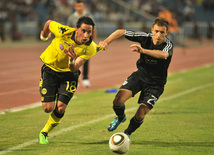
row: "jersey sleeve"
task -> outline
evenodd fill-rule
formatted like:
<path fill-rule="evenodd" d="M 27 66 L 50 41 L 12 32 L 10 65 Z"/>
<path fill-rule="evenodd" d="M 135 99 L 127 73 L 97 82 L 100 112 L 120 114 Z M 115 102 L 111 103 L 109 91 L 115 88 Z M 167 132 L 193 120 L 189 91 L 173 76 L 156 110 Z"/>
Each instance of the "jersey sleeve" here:
<path fill-rule="evenodd" d="M 129 39 L 128 40 L 141 43 L 145 41 L 148 36 L 149 38 L 149 33 L 143 32 L 136 32 L 128 30 L 126 30 L 125 34 L 125 38 Z"/>
<path fill-rule="evenodd" d="M 165 42 L 166 40 L 166 44 L 164 48 L 163 47 L 163 51 L 168 52 L 170 57 L 172 56 L 173 52 L 173 44 L 170 40 L 166 39 Z"/>
<path fill-rule="evenodd" d="M 49 28 L 51 32 L 56 36 L 54 37 L 60 37 L 64 35 L 65 34 L 67 34 L 73 32 L 74 28 L 68 27 L 70 26 L 63 25 L 57 22 L 53 21 L 51 21 L 49 25 Z"/>
<path fill-rule="evenodd" d="M 94 55 L 103 50 L 103 48 L 102 48 L 94 42 L 92 41 L 91 45 L 87 48 L 85 52 L 86 54 L 79 56 L 82 58 L 86 60 L 87 60 L 93 56 Z"/>

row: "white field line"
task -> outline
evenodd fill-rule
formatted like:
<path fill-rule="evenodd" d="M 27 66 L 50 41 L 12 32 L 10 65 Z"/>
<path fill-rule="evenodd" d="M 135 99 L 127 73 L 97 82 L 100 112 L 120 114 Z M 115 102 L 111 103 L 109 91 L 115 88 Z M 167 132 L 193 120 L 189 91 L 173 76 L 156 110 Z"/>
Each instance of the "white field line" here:
<path fill-rule="evenodd" d="M 40 102 L 37 102 L 27 105 L 22 106 L 14 108 L 4 110 L 0 111 L 0 114 L 5 114 L 11 112 L 16 112 L 29 109 L 36 108 L 34 107 L 42 106 L 42 103 Z"/>
<path fill-rule="evenodd" d="M 167 81 L 166 85 L 168 85 L 172 83 L 179 82 L 185 79 L 183 78 L 177 78 L 179 79 L 171 80 Z"/>
<path fill-rule="evenodd" d="M 41 105 L 41 102 L 38 102 L 34 103 L 18 107 L 12 108 L 1 110 L 0 109 L 0 114 L 5 114 L 9 112 L 16 112 L 29 109 L 34 108 Z M 35 89 L 38 89 L 36 88 L 31 88 L 27 89 L 22 89 L 8 92 L 0 93 L 0 95 L 5 95 L 17 93 L 29 91 L 31 91 Z M 168 84 L 181 81 L 185 78 L 178 78 L 180 79 L 171 80 L 166 83 Z M 73 99 L 76 97 L 74 96 L 72 99 Z"/>
<path fill-rule="evenodd" d="M 116 115 L 114 114 L 108 114 L 110 115 L 105 115 L 105 116 L 98 119 L 95 119 L 81 124 L 68 127 L 52 133 L 52 137 L 49 137 L 49 139 L 53 137 L 61 134 L 78 128 L 81 127 L 95 123 L 99 122 L 100 121 L 105 120 L 114 116 Z M 209 87 L 213 86 L 214 84 L 214 83 L 210 83 L 210 84 L 205 85 L 192 88 L 182 92 L 175 95 L 174 95 L 160 99 L 160 101 L 164 101 L 173 99 L 181 96 L 186 95 L 193 92 Z M 38 142 L 38 139 L 34 139 L 34 140 L 29 141 L 13 147 L 7 149 L 0 152 L 0 155 L 12 152 L 18 150 L 19 150 L 34 144 Z M 130 112 L 136 110 L 136 107 L 132 108 L 126 109 L 126 112 Z"/>
<path fill-rule="evenodd" d="M 205 88 L 210 87 L 214 85 L 214 83 L 210 83 L 205 85 L 204 85 L 192 88 L 187 90 L 174 95 L 160 99 L 160 101 L 164 101 L 176 98 L 190 93 L 200 90 Z"/>
<path fill-rule="evenodd" d="M 11 112 L 16 112 L 24 110 L 30 109 L 41 106 L 42 108 L 42 104 L 40 100 L 39 102 L 37 102 L 30 104 L 26 105 L 13 108 L 7 109 L 0 111 L 0 114 L 5 114 Z M 76 98 L 75 94 L 72 99 L 72 100 Z"/>

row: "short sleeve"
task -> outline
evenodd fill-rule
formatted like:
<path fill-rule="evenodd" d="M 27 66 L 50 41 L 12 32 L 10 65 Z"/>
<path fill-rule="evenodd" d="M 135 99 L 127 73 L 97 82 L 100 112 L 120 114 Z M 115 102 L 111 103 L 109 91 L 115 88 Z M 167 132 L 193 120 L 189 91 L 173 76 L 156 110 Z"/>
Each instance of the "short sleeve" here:
<path fill-rule="evenodd" d="M 51 21 L 49 27 L 50 31 L 56 36 L 54 37 L 59 37 L 65 34 L 71 33 L 73 30 L 71 29 L 75 29 L 65 25 L 63 25 L 57 22 L 53 21 Z"/>
<path fill-rule="evenodd" d="M 163 51 L 167 52 L 168 54 L 169 52 L 169 56 L 172 56 L 173 52 L 173 43 L 168 39 L 164 40 L 166 41 L 166 44 L 164 48 L 163 47 Z"/>
<path fill-rule="evenodd" d="M 128 30 L 126 30 L 125 35 L 125 36 L 128 40 L 141 43 L 145 41 L 146 41 L 147 38 L 150 37 L 150 33 L 142 32 L 136 32 Z"/>

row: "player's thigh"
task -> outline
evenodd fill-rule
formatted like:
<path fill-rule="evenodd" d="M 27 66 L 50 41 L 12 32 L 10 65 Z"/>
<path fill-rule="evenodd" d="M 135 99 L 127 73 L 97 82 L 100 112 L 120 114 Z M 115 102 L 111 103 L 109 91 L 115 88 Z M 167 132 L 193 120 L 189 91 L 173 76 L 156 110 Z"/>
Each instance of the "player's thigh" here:
<path fill-rule="evenodd" d="M 135 72 L 131 74 L 125 81 L 120 88 L 119 91 L 116 96 L 113 103 L 114 103 L 114 105 L 120 106 L 124 104 L 129 98 L 135 96 L 135 94 L 141 90 L 142 89 L 141 86 L 141 82 L 138 74 L 136 73 L 138 72 Z"/>
<path fill-rule="evenodd" d="M 77 89 L 78 83 L 79 73 L 75 73 L 69 72 L 63 75 L 62 80 L 60 84 L 59 91 L 58 101 L 62 101 L 61 102 L 66 104 L 67 105 Z"/>
<path fill-rule="evenodd" d="M 56 77 L 53 70 L 52 70 L 48 67 L 44 65 L 42 69 L 40 81 L 40 87 L 41 101 L 48 104 L 48 103 L 53 102 L 55 101 L 58 88 L 58 80 L 56 80 Z"/>
<path fill-rule="evenodd" d="M 142 82 L 140 78 L 140 74 L 139 76 L 138 72 L 133 72 L 125 81 L 120 88 L 121 90 L 124 89 L 128 90 L 132 92 L 132 96 L 134 97 L 138 92 L 142 90 L 142 84 L 141 84 Z"/>
<path fill-rule="evenodd" d="M 131 91 L 127 89 L 119 89 L 118 93 L 117 93 L 113 102 L 114 105 L 119 106 L 123 105 L 128 99 L 132 97 L 132 91 Z"/>
<path fill-rule="evenodd" d="M 158 85 L 147 85 L 149 86 L 145 87 L 144 91 L 143 89 L 142 91 L 139 98 L 138 103 L 140 104 L 144 103 L 143 104 L 147 105 L 150 110 L 154 107 L 159 98 L 162 94 L 164 90 L 164 86 Z"/>

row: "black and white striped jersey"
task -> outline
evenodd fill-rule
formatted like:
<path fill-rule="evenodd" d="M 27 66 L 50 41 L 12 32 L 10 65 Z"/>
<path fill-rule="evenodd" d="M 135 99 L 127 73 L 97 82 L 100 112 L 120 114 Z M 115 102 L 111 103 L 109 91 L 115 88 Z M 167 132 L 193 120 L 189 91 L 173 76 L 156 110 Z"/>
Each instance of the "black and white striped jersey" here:
<path fill-rule="evenodd" d="M 166 37 L 164 41 L 162 44 L 158 45 L 154 45 L 152 40 L 153 38 L 153 34 L 151 33 L 141 32 L 137 32 L 126 30 L 125 36 L 128 40 L 140 43 L 142 47 L 143 48 L 153 50 L 158 50 L 165 51 L 169 53 L 169 57 L 166 59 L 158 59 L 144 54 L 140 54 L 140 57 L 137 62 L 137 66 L 138 70 L 142 73 L 142 79 L 147 82 L 149 83 L 160 84 L 165 84 L 167 79 L 167 72 L 169 65 L 170 64 L 173 52 L 173 45 L 171 41 L 167 38 Z"/>

